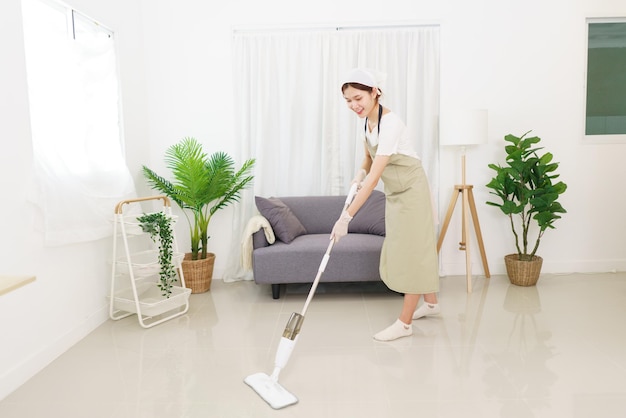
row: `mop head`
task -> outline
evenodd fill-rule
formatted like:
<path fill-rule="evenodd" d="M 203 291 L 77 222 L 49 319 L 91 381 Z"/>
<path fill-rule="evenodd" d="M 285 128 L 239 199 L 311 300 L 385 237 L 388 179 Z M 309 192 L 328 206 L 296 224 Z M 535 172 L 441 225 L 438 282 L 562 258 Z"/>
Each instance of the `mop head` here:
<path fill-rule="evenodd" d="M 274 409 L 280 409 L 298 402 L 297 397 L 288 391 L 278 383 L 278 381 L 264 373 L 256 373 L 245 378 L 244 382 L 250 386 L 259 395 Z"/>

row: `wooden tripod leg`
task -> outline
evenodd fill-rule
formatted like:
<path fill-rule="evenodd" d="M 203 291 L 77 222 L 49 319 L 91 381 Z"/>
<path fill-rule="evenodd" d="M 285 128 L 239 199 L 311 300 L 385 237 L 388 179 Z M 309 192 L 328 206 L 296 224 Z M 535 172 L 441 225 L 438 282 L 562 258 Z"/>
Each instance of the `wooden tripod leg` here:
<path fill-rule="evenodd" d="M 485 250 L 477 213 L 473 194 L 472 189 L 468 189 L 468 198 L 475 231 L 476 232 L 477 240 L 481 255 L 483 267 L 485 272 L 485 277 L 490 279 L 490 273 L 489 269 Z"/>
<path fill-rule="evenodd" d="M 472 277 L 471 268 L 470 245 L 469 240 L 464 235 L 463 240 L 466 241 L 463 250 L 465 251 L 466 267 L 466 272 L 467 292 L 470 293 L 472 292 Z M 469 231 L 469 207 L 468 209 L 469 203 L 468 190 L 471 194 L 471 189 L 465 189 L 466 193 L 463 193 L 463 198 L 462 203 L 463 207 L 462 218 L 462 225 L 465 232 Z"/>
<path fill-rule="evenodd" d="M 461 192 L 459 189 L 455 189 L 452 196 L 444 222 L 441 229 L 437 245 L 437 253 L 439 253 L 452 216 L 458 197 Z"/>

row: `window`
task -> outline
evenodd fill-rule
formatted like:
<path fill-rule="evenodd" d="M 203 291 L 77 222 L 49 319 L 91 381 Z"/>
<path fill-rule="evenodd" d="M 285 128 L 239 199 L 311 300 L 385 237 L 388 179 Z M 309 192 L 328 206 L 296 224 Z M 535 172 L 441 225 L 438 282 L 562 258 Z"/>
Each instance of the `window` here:
<path fill-rule="evenodd" d="M 116 202 L 134 194 L 134 186 L 124 160 L 120 119 L 119 94 L 113 32 L 76 11 L 50 0 L 23 0 L 24 35 L 33 151 L 34 168 L 38 189 L 34 197 L 43 214 L 45 243 L 56 245 L 97 239 L 110 235 L 112 210 Z"/>
<path fill-rule="evenodd" d="M 587 61 L 586 84 L 585 138 L 596 142 L 600 141 L 611 142 L 626 142 L 626 18 L 622 19 L 587 19 Z"/>

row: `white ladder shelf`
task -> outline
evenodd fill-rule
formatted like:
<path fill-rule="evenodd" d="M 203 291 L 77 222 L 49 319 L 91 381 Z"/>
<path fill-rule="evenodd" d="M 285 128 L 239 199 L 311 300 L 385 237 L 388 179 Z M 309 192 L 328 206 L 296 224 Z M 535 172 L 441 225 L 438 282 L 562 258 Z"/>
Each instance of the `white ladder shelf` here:
<path fill-rule="evenodd" d="M 137 218 L 143 214 L 141 204 L 162 204 L 157 210 L 167 215 L 175 223 L 176 218 L 172 216 L 170 199 L 165 196 L 152 196 L 121 201 L 116 205 L 114 219 L 112 268 L 109 313 L 111 319 L 118 320 L 136 314 L 140 325 L 144 328 L 148 328 L 184 314 L 188 311 L 191 289 L 186 287 L 181 266 L 184 254 L 179 252 L 175 236 L 173 236 L 173 252 L 172 261 L 177 277 L 176 284 L 172 286 L 169 297 L 165 296 L 159 287 L 159 277 L 160 265 L 157 244 L 150 239 L 149 234 L 143 231 Z"/>

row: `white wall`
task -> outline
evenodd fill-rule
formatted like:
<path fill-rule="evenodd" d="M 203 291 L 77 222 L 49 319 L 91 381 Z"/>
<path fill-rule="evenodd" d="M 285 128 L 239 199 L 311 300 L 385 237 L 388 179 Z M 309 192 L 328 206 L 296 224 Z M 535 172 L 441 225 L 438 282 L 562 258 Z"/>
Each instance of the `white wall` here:
<path fill-rule="evenodd" d="M 483 203 L 489 198 L 485 186 L 491 175 L 486 164 L 503 160 L 503 136 L 509 133 L 520 134 L 532 129 L 561 163 L 560 174 L 569 187 L 561 202 L 569 212 L 544 237 L 540 251 L 545 260 L 543 272 L 626 270 L 626 242 L 620 238 L 626 226 L 623 210 L 625 198 L 615 187 L 626 171 L 621 161 L 625 145 L 582 145 L 585 17 L 626 16 L 626 4 L 621 0 L 531 0 L 524 2 L 445 0 L 438 1 L 389 0 L 380 8 L 380 2 L 322 0 L 304 3 L 287 0 L 212 2 L 197 0 L 144 0 L 140 2 L 84 0 L 67 0 L 69 4 L 115 30 L 119 53 L 128 162 L 142 196 L 149 194 L 140 173 L 142 163 L 162 171 L 164 149 L 185 136 L 195 136 L 207 145 L 207 151 L 234 151 L 230 43 L 232 27 L 247 26 L 345 24 L 440 23 L 442 30 L 442 107 L 483 107 L 489 109 L 489 144 L 468 151 L 467 178 L 473 185 L 492 275 L 504 273 L 502 257 L 514 249 L 506 218 Z M 104 258 L 110 252 L 110 240 L 78 246 L 45 248 L 36 225 L 39 218 L 27 200 L 30 175 L 31 153 L 19 0 L 5 0 L 0 7 L 0 50 L 3 56 L 0 72 L 0 136 L 3 149 L 0 155 L 0 180 L 4 197 L 0 206 L 0 256 L 1 274 L 36 274 L 37 281 L 0 298 L 0 332 L 2 339 L 0 362 L 0 399 L 107 318 L 106 303 L 109 269 Z M 458 207 L 441 252 L 442 271 L 447 274 L 464 274 L 464 256 L 456 247 L 461 232 Z M 216 277 L 223 272 L 230 243 L 231 212 L 218 213 L 211 227 L 211 250 L 217 254 Z M 455 183 L 460 181 L 459 152 L 442 148 L 440 214 L 442 219 Z M 477 251 L 473 254 L 475 273 L 482 273 Z"/>

